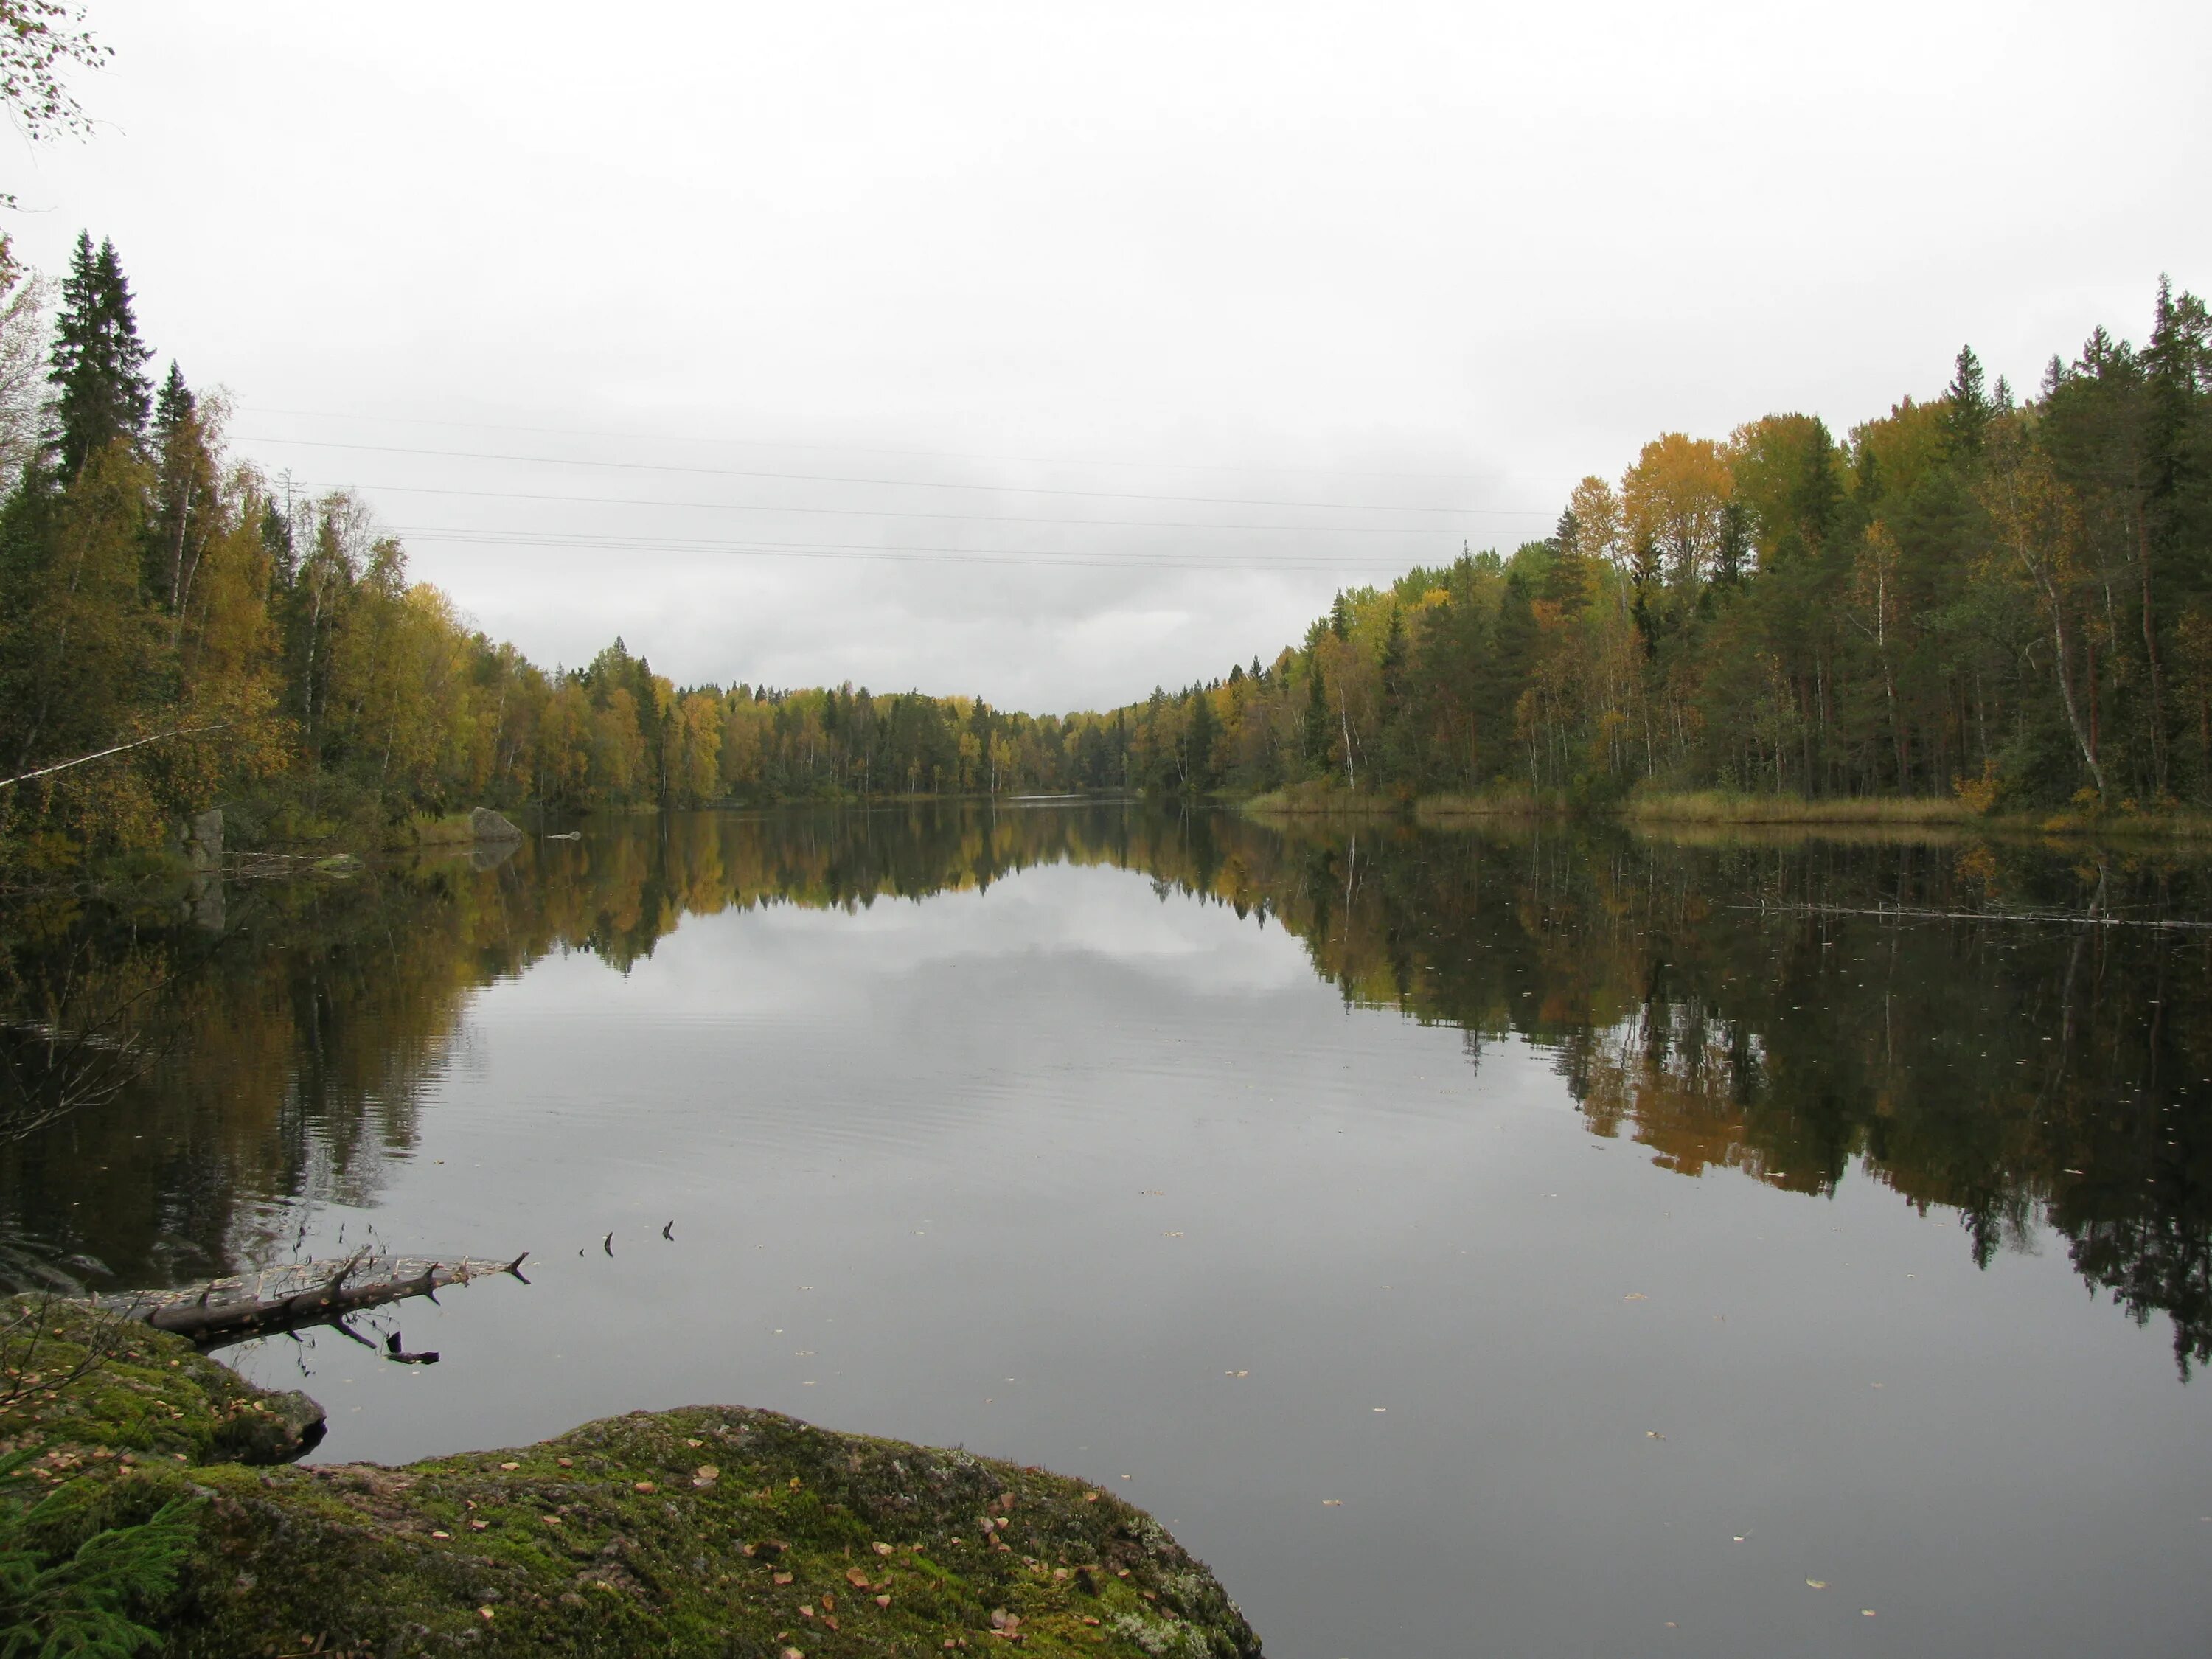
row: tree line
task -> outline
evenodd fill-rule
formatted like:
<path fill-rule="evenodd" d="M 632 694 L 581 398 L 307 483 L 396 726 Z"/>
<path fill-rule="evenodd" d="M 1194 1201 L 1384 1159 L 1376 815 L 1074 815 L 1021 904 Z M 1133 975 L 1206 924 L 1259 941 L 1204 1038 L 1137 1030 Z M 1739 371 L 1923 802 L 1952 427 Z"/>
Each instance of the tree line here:
<path fill-rule="evenodd" d="M 2071 362 L 2052 356 L 2036 396 L 2022 402 L 1965 349 L 1942 397 L 1902 402 L 1838 440 L 1817 416 L 1770 414 L 1717 441 L 1669 432 L 1646 444 L 1617 483 L 1593 475 L 1577 483 L 1550 538 L 1340 594 L 1295 649 L 1129 708 L 1131 783 L 1151 790 L 1261 792 L 1301 785 L 1398 796 L 1516 789 L 1570 802 L 1605 803 L 1640 789 L 1960 797 L 1974 808 L 2076 802 L 2113 807 L 2212 804 L 2212 332 L 2203 301 L 2160 281 L 2148 343 L 2139 349 L 2098 328 Z"/>
<path fill-rule="evenodd" d="M 0 860 L 34 866 L 158 845 L 187 812 L 224 805 L 235 840 L 373 835 L 477 803 L 574 809 L 893 795 L 1123 791 L 1194 795 L 1317 786 L 1386 797 L 1510 788 L 1591 805 L 1639 789 L 1720 788 L 1823 795 L 1955 794 L 1977 805 L 2081 800 L 2144 807 L 2212 801 L 2212 332 L 2203 302 L 2160 283 L 2150 339 L 2140 350 L 2100 331 L 2023 403 L 1963 350 L 1942 398 L 1904 402 L 1836 441 L 1815 416 L 1765 416 L 1719 441 L 1662 434 L 1614 482 L 1585 477 L 1547 538 L 1341 593 L 1299 646 L 1210 682 L 1108 712 L 1034 716 L 961 696 L 676 684 L 618 640 L 584 666 L 547 670 L 470 625 L 349 492 L 305 495 L 225 454 L 221 400 L 197 394 L 173 362 L 156 385 L 115 248 L 81 235 L 48 325 L 46 283 L 0 252 Z"/>
<path fill-rule="evenodd" d="M 547 670 L 471 626 L 437 587 L 409 579 L 405 550 L 349 491 L 307 496 L 224 454 L 221 402 L 196 393 L 174 362 L 156 385 L 115 248 L 79 239 L 48 335 L 45 284 L 0 252 L 0 850 L 11 862 L 53 865 L 159 842 L 183 815 L 220 802 L 247 839 L 297 840 L 379 830 L 481 802 L 578 809 L 905 793 L 995 793 L 1122 784 L 1114 716 L 1030 717 L 969 697 L 674 684 L 617 640 L 584 666 Z"/>

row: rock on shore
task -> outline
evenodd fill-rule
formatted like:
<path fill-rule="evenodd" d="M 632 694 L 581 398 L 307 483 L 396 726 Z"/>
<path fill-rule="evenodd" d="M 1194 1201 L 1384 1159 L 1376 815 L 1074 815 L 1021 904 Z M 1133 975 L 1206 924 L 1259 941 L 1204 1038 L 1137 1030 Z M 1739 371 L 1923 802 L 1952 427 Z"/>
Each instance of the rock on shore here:
<path fill-rule="evenodd" d="M 131 1325 L 103 1369 L 46 1397 L 35 1392 L 0 1410 L 0 1436 L 46 1448 L 29 1478 L 43 1487 L 84 1482 L 77 1527 L 140 1520 L 179 1492 L 198 1496 L 198 1541 L 178 1591 L 162 1608 L 139 1610 L 175 1655 L 520 1653 L 586 1655 L 872 1656 L 1018 1648 L 1035 1654 L 1260 1659 L 1260 1643 L 1212 1575 L 1141 1510 L 1066 1478 L 951 1450 L 831 1432 L 777 1413 L 738 1407 L 696 1407 L 605 1419 L 537 1444 L 410 1463 L 271 1467 L 240 1459 L 298 1454 L 320 1419 L 303 1395 L 267 1394 L 163 1334 Z M 94 1329 L 89 1316 L 50 1311 L 39 1364 L 57 1376 Z"/>

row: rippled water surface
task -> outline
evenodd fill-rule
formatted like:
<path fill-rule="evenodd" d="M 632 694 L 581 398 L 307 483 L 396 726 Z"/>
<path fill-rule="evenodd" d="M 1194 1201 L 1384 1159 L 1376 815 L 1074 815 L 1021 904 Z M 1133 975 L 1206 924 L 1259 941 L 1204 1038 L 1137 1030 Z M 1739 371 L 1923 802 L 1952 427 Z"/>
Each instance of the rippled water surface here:
<path fill-rule="evenodd" d="M 5 1259 L 19 1274 L 82 1255 L 95 1285 L 160 1284 L 376 1241 L 428 1256 L 531 1255 L 528 1285 L 495 1279 L 356 1321 L 443 1360 L 402 1367 L 328 1329 L 229 1351 L 257 1382 L 308 1389 L 332 1416 L 321 1458 L 386 1460 L 526 1440 L 632 1407 L 729 1401 L 1065 1469 L 1146 1504 L 1216 1569 L 1276 1656 L 2202 1652 L 2212 1595 L 2212 905 L 2200 864 L 2081 847 L 1817 842 L 1690 845 L 1567 830 L 1486 834 L 1261 827 L 1223 815 L 1044 806 L 629 820 L 564 842 L 325 884 L 233 882 L 179 919 L 42 908 L 11 919 L 9 988 L 24 1018 L 127 1005 L 155 1069 L 0 1153 Z"/>

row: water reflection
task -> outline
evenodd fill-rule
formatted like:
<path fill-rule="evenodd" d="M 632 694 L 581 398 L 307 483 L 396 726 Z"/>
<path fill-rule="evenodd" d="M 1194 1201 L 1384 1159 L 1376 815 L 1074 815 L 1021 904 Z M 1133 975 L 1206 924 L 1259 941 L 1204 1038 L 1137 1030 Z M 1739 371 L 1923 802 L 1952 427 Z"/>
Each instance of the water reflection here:
<path fill-rule="evenodd" d="M 672 817 L 616 823 L 492 859 L 451 858 L 338 881 L 235 882 L 167 907 L 115 913 L 67 898 L 16 907 L 5 926 L 9 1107 L 21 1120 L 76 1087 L 56 1032 L 106 1032 L 98 1052 L 142 1055 L 143 1073 L 0 1146 L 0 1266 L 95 1261 L 118 1283 L 171 1282 L 282 1256 L 302 1203 L 370 1207 L 397 1162 L 413 1155 L 428 1086 L 469 1066 L 462 1015 L 478 989 L 552 955 L 586 954 L 626 975 L 688 915 L 777 906 L 853 910 L 995 884 L 1035 865 L 1109 866 L 1291 934 L 1347 1006 L 1386 1006 L 1462 1033 L 1470 1062 L 1508 1036 L 1543 1047 L 1596 1137 L 1632 1141 L 1686 1177 L 1727 1168 L 1796 1194 L 1827 1194 L 1855 1167 L 1922 1206 L 1955 1206 L 1978 1263 L 2052 1230 L 2083 1279 L 2142 1320 L 2167 1315 L 2183 1372 L 2212 1353 L 2212 934 L 2209 916 L 2205 867 L 2185 860 L 2021 844 L 1710 839 L 1696 843 L 1553 828 L 1475 833 L 1264 827 L 1227 815 L 1060 806 Z"/>

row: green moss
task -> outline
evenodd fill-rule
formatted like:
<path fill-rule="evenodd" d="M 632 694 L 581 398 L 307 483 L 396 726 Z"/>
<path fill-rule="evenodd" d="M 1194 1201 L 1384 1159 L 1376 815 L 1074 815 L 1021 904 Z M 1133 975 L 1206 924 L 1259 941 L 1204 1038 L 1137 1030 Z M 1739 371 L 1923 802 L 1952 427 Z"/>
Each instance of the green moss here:
<path fill-rule="evenodd" d="M 738 1407 L 693 1407 L 605 1419 L 532 1447 L 422 1461 L 398 1469 L 368 1464 L 257 1468 L 225 1460 L 241 1418 L 282 1413 L 284 1406 L 167 1337 L 141 1330 L 105 1372 L 27 1406 L 8 1427 L 52 1446 L 41 1480 L 80 1480 L 97 1494 L 82 1507 L 88 1526 L 140 1519 L 177 1494 L 199 1495 L 198 1540 L 175 1598 L 157 1620 L 176 1656 L 340 1652 L 407 1655 L 450 1652 L 753 1656 L 911 1655 L 1006 1644 L 1041 1655 L 1258 1656 L 1259 1643 L 1212 1576 L 1140 1510 L 1063 1477 L 950 1450 L 829 1432 L 780 1414 Z"/>

